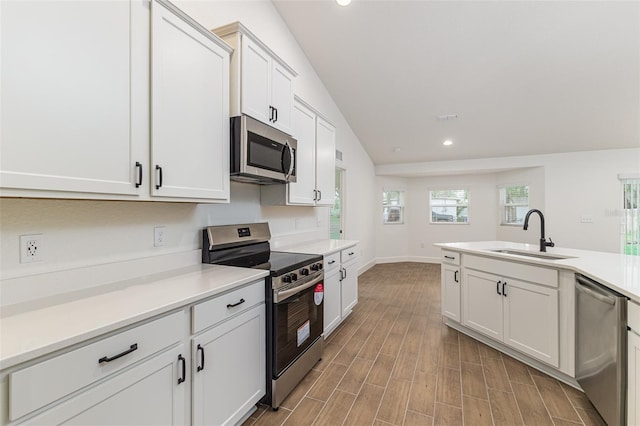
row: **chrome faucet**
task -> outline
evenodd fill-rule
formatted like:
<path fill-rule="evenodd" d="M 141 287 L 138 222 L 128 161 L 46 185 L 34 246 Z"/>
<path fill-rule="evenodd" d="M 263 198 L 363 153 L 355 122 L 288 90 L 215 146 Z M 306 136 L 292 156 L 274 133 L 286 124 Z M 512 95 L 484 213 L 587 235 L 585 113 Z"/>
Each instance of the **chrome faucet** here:
<path fill-rule="evenodd" d="M 554 247 L 555 245 L 550 237 L 548 242 L 546 241 L 545 234 L 545 223 L 543 214 L 540 210 L 536 209 L 532 209 L 527 212 L 524 220 L 524 224 L 523 229 L 526 230 L 528 229 L 528 224 L 531 213 L 536 213 L 540 216 L 541 224 L 540 252 L 546 252 L 546 247 Z"/>

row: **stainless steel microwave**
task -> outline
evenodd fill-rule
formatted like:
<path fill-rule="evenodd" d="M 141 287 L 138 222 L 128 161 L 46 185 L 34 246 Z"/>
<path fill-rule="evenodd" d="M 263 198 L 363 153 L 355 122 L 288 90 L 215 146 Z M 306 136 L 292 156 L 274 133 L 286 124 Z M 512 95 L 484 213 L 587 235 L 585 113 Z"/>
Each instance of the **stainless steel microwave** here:
<path fill-rule="evenodd" d="M 297 140 L 290 136 L 274 128 L 245 115 L 235 117 L 231 117 L 231 139 L 230 156 L 231 162 L 230 169 L 231 179 L 237 181 L 262 184 L 270 184 L 292 182 L 296 182 L 296 158 Z"/>

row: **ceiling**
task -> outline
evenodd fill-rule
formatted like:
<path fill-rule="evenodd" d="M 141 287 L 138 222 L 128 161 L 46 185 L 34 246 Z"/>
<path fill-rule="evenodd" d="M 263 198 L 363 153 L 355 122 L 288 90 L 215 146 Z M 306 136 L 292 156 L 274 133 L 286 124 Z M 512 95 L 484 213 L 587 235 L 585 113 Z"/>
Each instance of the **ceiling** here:
<path fill-rule="evenodd" d="M 374 163 L 385 164 L 482 158 L 635 147 L 640 147 L 640 1 L 394 1 L 355 0 L 347 7 L 338 6 L 334 0 L 273 0 L 274 4 Z M 442 146 L 445 138 L 454 141 L 451 147 Z M 454 115 L 458 118 L 439 120 L 438 116 Z"/>

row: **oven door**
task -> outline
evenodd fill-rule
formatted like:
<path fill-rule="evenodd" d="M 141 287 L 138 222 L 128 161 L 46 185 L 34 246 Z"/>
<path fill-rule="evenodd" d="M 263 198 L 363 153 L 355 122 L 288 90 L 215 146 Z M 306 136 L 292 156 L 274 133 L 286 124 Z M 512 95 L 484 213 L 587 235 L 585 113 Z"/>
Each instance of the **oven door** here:
<path fill-rule="evenodd" d="M 274 347 L 273 368 L 274 376 L 277 377 L 323 334 L 323 305 L 324 301 L 323 282 L 323 276 L 318 278 L 293 289 L 274 295 L 273 314 L 273 331 Z"/>

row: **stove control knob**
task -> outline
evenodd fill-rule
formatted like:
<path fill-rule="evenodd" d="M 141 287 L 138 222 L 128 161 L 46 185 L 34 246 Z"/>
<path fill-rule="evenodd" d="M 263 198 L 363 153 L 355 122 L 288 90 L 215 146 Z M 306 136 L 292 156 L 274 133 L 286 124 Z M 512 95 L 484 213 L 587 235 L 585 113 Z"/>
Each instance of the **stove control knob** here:
<path fill-rule="evenodd" d="M 311 270 L 314 271 L 318 271 L 322 269 L 322 263 L 316 263 L 311 265 Z"/>
<path fill-rule="evenodd" d="M 291 276 L 287 275 L 284 275 L 282 279 L 283 282 L 286 283 L 291 283 L 292 281 Z"/>
<path fill-rule="evenodd" d="M 304 276 L 310 275 L 309 274 L 309 269 L 305 268 L 303 268 L 300 270 L 300 274 Z"/>
<path fill-rule="evenodd" d="M 293 273 L 289 275 L 291 276 L 290 277 L 291 281 L 296 281 L 298 278 L 297 274 Z"/>

